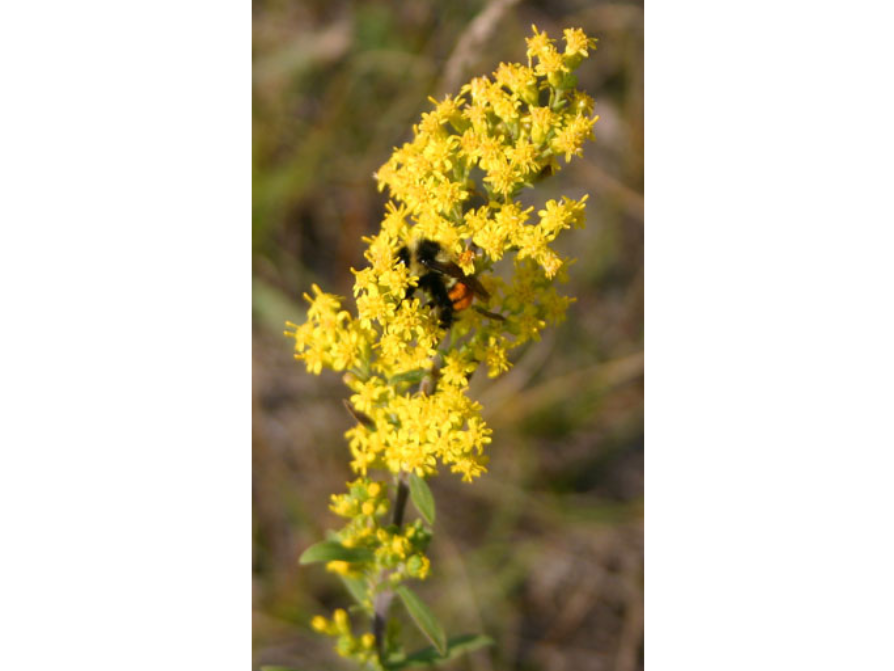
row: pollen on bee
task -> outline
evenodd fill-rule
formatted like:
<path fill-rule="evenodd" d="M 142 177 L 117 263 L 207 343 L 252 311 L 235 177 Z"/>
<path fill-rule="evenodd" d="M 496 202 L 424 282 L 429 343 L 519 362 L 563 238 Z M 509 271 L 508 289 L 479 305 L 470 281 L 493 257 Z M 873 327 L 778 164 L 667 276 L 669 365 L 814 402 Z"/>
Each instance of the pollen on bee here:
<path fill-rule="evenodd" d="M 462 282 L 458 282 L 448 291 L 448 296 L 452 303 L 454 310 L 459 311 L 466 309 L 472 304 L 474 294 L 470 287 Z"/>

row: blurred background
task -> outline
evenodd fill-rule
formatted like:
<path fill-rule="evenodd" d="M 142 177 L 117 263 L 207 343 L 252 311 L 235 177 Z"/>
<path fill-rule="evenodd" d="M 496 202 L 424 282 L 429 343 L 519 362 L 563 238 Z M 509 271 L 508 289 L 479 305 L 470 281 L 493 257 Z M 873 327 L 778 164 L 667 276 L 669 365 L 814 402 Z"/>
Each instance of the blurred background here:
<path fill-rule="evenodd" d="M 279 664 L 309 671 L 354 669 L 333 652 L 330 640 L 309 630 L 309 618 L 350 604 L 340 582 L 318 566 L 298 568 L 299 553 L 342 522 L 328 511 L 328 499 L 352 477 L 343 432 L 353 424 L 341 403 L 346 391 L 335 373 L 312 377 L 292 357 L 291 341 L 282 336 L 285 320 L 304 321 L 303 295 L 314 281 L 327 291 L 348 296 L 354 280 L 348 269 L 363 267 L 361 237 L 377 231 L 386 199 L 376 189 L 372 174 L 410 134 L 429 97 L 453 93 L 470 77 L 491 73 L 501 61 L 523 63 L 531 23 L 559 38 L 564 27 L 580 27 L 600 41 L 578 72 L 581 88 L 596 99 L 596 142 L 585 146 L 585 154 L 524 197 L 536 206 L 551 198 L 589 194 L 587 230 L 567 232 L 556 248 L 578 259 L 563 292 L 576 297 L 567 321 L 516 356 L 512 371 L 495 381 L 477 375 L 472 390 L 494 432 L 489 473 L 470 485 L 447 473 L 430 482 L 438 507 L 429 580 L 413 585 L 436 612 L 449 634 L 486 633 L 497 643 L 443 667 L 458 670 L 632 671 L 643 668 L 643 15 L 642 2 L 370 2 L 255 0 L 253 7 L 253 664 Z M 426 646 L 410 625 L 405 627 L 408 650 Z"/>

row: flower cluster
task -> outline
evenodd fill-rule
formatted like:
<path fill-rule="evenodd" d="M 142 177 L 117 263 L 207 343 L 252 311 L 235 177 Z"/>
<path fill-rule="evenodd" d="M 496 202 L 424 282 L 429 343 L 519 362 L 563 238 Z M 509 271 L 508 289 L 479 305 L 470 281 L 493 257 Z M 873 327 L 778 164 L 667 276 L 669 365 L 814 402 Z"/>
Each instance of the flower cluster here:
<path fill-rule="evenodd" d="M 356 318 L 342 307 L 342 300 L 315 287 L 306 324 L 293 326 L 297 357 L 316 375 L 325 367 L 350 372 L 345 381 L 354 393 L 350 402 L 366 419 L 348 432 L 355 471 L 365 475 L 370 467 L 431 476 L 440 462 L 470 481 L 486 469 L 485 445 L 490 442 L 490 431 L 480 418 L 480 406 L 464 396 L 470 374 L 483 362 L 492 378 L 509 369 L 508 351 L 536 338 L 546 325 L 561 320 L 571 300 L 556 293 L 553 279 L 563 279 L 568 262 L 548 246 L 563 229 L 583 226 L 586 198 L 549 200 L 530 223 L 534 207 L 525 208 L 513 199 L 522 188 L 560 167 L 559 161 L 580 153 L 583 142 L 591 137 L 593 100 L 575 88 L 574 70 L 595 44 L 578 29 L 565 30 L 565 53 L 560 53 L 551 38 L 536 29 L 528 41 L 528 65 L 502 63 L 492 78 L 477 77 L 456 96 L 439 103 L 414 128 L 414 139 L 397 149 L 377 174 L 380 189 L 388 188 L 391 198 L 379 234 L 366 239 L 369 266 L 355 273 Z M 476 275 L 491 296 L 487 310 L 464 310 L 451 332 L 452 343 L 438 348 L 445 334 L 420 292 L 408 297 L 420 280 L 399 257 L 399 250 L 422 239 L 436 241 L 467 275 Z M 412 391 L 424 375 L 431 372 L 440 352 L 444 360 L 435 394 Z M 509 281 L 487 272 L 508 253 L 514 255 L 514 272 Z"/>
<path fill-rule="evenodd" d="M 357 479 L 343 495 L 333 496 L 331 510 L 351 521 L 335 536 L 345 549 L 363 549 L 372 560 L 331 560 L 326 568 L 347 578 L 359 578 L 376 592 L 410 578 L 425 579 L 430 563 L 423 553 L 431 535 L 420 521 L 406 526 L 381 521 L 389 509 L 386 484 L 368 479 L 373 468 L 399 476 L 430 477 L 443 465 L 469 482 L 486 471 L 491 431 L 481 417 L 481 405 L 467 396 L 470 377 L 482 364 L 493 378 L 510 369 L 509 351 L 537 338 L 544 327 L 561 321 L 572 299 L 558 293 L 554 284 L 565 279 L 570 260 L 559 255 L 550 245 L 563 230 L 584 225 L 586 198 L 548 200 L 541 208 L 525 207 L 517 199 L 522 189 L 559 170 L 592 137 L 594 100 L 576 89 L 575 70 L 596 44 L 579 29 L 564 30 L 564 51 L 536 27 L 527 42 L 528 64 L 501 64 L 492 77 L 478 77 L 422 115 L 412 137 L 375 173 L 379 188 L 391 196 L 378 234 L 365 239 L 367 267 L 353 271 L 356 315 L 344 308 L 344 299 L 324 292 L 314 284 L 305 324 L 289 324 L 297 358 L 315 375 L 325 368 L 343 372 L 356 425 L 346 433 Z M 339 637 L 339 651 L 366 662 L 374 646 L 367 636 L 354 638 L 344 611 L 336 611 L 335 620 L 315 619 L 314 628 Z M 413 265 L 408 252 L 424 241 L 444 256 L 444 260 Z M 439 317 L 438 302 L 454 306 L 449 321 Z M 371 613 L 372 595 L 360 605 Z"/>
<path fill-rule="evenodd" d="M 344 547 L 352 549 L 365 549 L 372 553 L 377 567 L 388 570 L 388 580 L 392 586 L 408 578 L 426 579 L 431 564 L 424 554 L 432 535 L 419 520 L 401 528 L 394 524 L 383 524 L 379 518 L 389 511 L 390 505 L 387 495 L 387 484 L 361 478 L 348 485 L 348 494 L 333 495 L 330 509 L 338 515 L 351 520 L 335 537 Z M 326 564 L 327 570 L 346 576 L 363 577 L 363 564 L 334 559 Z M 361 605 L 372 608 L 371 601 Z"/>
<path fill-rule="evenodd" d="M 339 608 L 334 612 L 332 620 L 319 615 L 314 617 L 311 624 L 315 631 L 337 638 L 336 650 L 341 656 L 353 658 L 361 664 L 375 662 L 375 636 L 371 633 L 366 633 L 358 637 L 354 635 L 348 614 L 345 610 Z"/>

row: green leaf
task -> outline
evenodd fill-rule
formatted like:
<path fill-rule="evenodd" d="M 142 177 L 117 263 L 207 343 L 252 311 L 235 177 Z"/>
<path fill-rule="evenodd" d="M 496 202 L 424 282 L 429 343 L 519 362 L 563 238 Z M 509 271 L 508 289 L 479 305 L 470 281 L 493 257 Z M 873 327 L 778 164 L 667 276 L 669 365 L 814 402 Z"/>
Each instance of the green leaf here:
<path fill-rule="evenodd" d="M 364 606 L 368 593 L 368 586 L 365 579 L 341 575 L 340 577 L 346 588 L 357 603 Z"/>
<path fill-rule="evenodd" d="M 304 565 L 319 562 L 325 562 L 339 560 L 354 563 L 371 561 L 374 557 L 369 550 L 361 548 L 348 548 L 337 542 L 333 541 L 323 541 L 313 545 L 303 552 L 299 560 L 300 564 Z"/>
<path fill-rule="evenodd" d="M 415 369 L 417 370 L 410 371 L 393 376 L 388 380 L 391 385 L 404 382 L 408 382 L 412 384 L 416 384 L 420 382 L 427 373 L 426 369 Z"/>
<path fill-rule="evenodd" d="M 266 665 L 260 667 L 260 671 L 301 671 L 291 667 L 287 667 L 275 665 Z"/>
<path fill-rule="evenodd" d="M 430 525 L 434 525 L 435 517 L 435 505 L 433 496 L 429 487 L 425 480 L 414 473 L 411 473 L 409 479 L 409 486 L 411 498 L 415 506 L 425 520 Z"/>
<path fill-rule="evenodd" d="M 442 656 L 433 646 L 414 652 L 402 659 L 393 661 L 385 666 L 390 671 L 407 668 L 416 668 L 433 667 L 443 662 L 455 659 L 462 655 L 486 646 L 493 645 L 494 641 L 489 636 L 468 634 L 451 638 L 447 643 L 447 652 Z"/>
<path fill-rule="evenodd" d="M 442 627 L 428 607 L 414 592 L 404 585 L 400 585 L 395 591 L 401 599 L 414 622 L 420 630 L 431 642 L 440 654 L 445 654 L 447 650 L 446 636 Z"/>

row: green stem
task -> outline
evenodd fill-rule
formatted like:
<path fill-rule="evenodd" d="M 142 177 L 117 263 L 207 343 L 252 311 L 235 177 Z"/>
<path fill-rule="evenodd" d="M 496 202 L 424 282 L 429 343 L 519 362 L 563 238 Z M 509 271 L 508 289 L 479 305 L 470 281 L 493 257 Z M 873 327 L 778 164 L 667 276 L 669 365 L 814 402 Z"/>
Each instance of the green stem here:
<path fill-rule="evenodd" d="M 373 630 L 379 662 L 384 666 L 385 662 L 385 641 L 388 612 L 395 593 L 390 589 L 386 589 L 378 593 L 375 598 Z M 409 492 L 406 474 L 402 472 L 397 475 L 398 487 L 393 511 L 392 522 L 399 529 L 403 523 L 403 519 Z M 385 576 L 383 574 L 380 578 L 380 585 Z"/>
<path fill-rule="evenodd" d="M 398 486 L 392 520 L 394 525 L 398 526 L 398 530 L 402 526 L 404 513 L 409 492 L 406 473 L 401 472 L 397 477 Z"/>
<path fill-rule="evenodd" d="M 393 589 L 387 588 L 376 594 L 374 602 L 374 610 L 373 631 L 379 663 L 384 666 L 386 657 L 385 642 L 388 614 L 394 595 Z M 408 474 L 402 471 L 396 475 L 397 489 L 392 517 L 392 522 L 399 530 L 402 525 L 407 502 L 409 497 Z M 432 367 L 420 383 L 419 388 L 422 393 L 428 395 L 434 393 L 440 369 L 443 364 L 443 358 L 437 354 L 432 361 Z M 379 586 L 387 579 L 384 572 L 379 575 Z"/>

